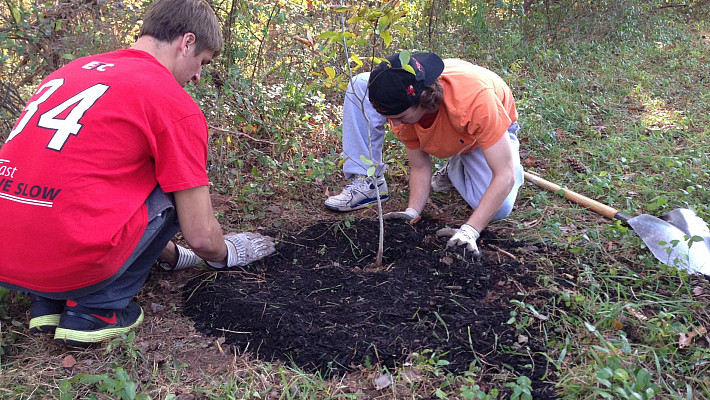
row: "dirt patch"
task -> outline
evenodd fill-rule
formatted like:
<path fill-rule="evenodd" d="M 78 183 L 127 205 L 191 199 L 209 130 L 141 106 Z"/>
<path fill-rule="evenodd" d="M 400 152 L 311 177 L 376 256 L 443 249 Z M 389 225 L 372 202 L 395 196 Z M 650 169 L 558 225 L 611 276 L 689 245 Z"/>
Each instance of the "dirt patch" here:
<path fill-rule="evenodd" d="M 245 269 L 204 274 L 190 281 L 185 287 L 185 314 L 193 320 L 198 330 L 212 336 L 224 337 L 225 342 L 266 361 L 279 360 L 290 362 L 308 371 L 318 371 L 326 375 L 341 374 L 362 365 L 382 364 L 391 368 L 409 361 L 418 355 L 432 361 L 445 360 L 447 370 L 457 373 L 474 368 L 494 373 L 509 373 L 531 377 L 535 399 L 555 398 L 552 387 L 543 381 L 553 368 L 544 355 L 545 350 L 536 338 L 524 337 L 510 324 L 511 300 L 519 297 L 518 293 L 536 289 L 534 266 L 519 262 L 513 252 L 525 247 L 524 243 L 500 239 L 486 230 L 481 240 L 482 260 L 473 263 L 460 254 L 446 249 L 446 240 L 434 235 L 443 223 L 426 218 L 414 226 L 403 223 L 387 223 L 383 267 L 372 267 L 379 237 L 378 220 L 321 222 L 296 233 L 280 236 L 276 254 Z M 529 245 L 526 251 L 537 250 Z"/>

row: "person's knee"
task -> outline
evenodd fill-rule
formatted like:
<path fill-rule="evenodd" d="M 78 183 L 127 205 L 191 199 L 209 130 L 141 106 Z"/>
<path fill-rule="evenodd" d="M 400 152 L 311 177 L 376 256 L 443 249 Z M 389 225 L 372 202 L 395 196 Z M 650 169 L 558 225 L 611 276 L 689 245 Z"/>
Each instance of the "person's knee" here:
<path fill-rule="evenodd" d="M 492 219 L 494 221 L 500 220 L 505 218 L 509 216 L 512 212 L 514 204 L 514 199 L 512 200 L 506 200 Z"/>

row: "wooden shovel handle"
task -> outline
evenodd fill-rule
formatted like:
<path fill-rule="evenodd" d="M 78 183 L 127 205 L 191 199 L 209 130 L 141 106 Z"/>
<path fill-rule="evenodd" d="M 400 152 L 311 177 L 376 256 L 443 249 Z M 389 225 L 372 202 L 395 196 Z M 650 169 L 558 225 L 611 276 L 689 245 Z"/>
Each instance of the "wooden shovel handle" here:
<path fill-rule="evenodd" d="M 598 202 L 575 192 L 561 187 L 542 178 L 531 174 L 527 172 L 524 172 L 524 179 L 533 183 L 540 187 L 552 192 L 556 192 L 563 191 L 563 195 L 566 199 L 583 206 L 609 219 L 618 219 L 624 222 L 628 221 L 628 216 L 609 206 Z"/>

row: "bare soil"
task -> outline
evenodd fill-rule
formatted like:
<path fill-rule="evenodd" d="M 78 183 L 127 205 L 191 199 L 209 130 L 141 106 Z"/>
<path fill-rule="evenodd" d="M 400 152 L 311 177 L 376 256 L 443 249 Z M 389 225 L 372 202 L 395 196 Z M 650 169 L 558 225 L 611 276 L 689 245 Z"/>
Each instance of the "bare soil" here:
<path fill-rule="evenodd" d="M 511 321 L 512 299 L 522 298 L 521 294 L 539 289 L 535 280 L 537 267 L 521 262 L 520 254 L 530 253 L 532 258 L 542 249 L 499 237 L 486 229 L 479 243 L 483 257 L 476 262 L 460 250 L 446 249 L 446 238 L 437 238 L 435 232 L 445 224 L 429 217 L 413 225 L 402 222 L 387 222 L 385 226 L 384 255 L 382 266 L 373 265 L 378 244 L 379 224 L 377 219 L 343 220 L 317 223 L 292 233 L 267 232 L 278 238 L 276 254 L 242 269 L 218 272 L 210 271 L 194 277 L 183 288 L 184 314 L 193 321 L 196 329 L 209 337 L 223 338 L 224 344 L 234 346 L 239 353 L 248 352 L 265 361 L 277 360 L 329 376 L 342 375 L 361 366 L 382 365 L 392 368 L 424 360 L 436 363 L 455 373 L 471 370 L 493 374 L 508 373 L 527 376 L 533 381 L 534 399 L 555 399 L 552 385 L 544 378 L 555 371 L 544 355 L 546 350 L 537 338 L 524 335 Z"/>

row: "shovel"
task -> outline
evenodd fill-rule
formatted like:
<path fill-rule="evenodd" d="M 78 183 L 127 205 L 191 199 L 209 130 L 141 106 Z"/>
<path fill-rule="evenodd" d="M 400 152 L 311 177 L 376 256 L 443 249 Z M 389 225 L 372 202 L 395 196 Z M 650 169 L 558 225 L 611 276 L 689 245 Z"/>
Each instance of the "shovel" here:
<path fill-rule="evenodd" d="M 527 172 L 523 172 L 525 179 L 546 190 L 562 194 L 566 199 L 583 206 L 611 220 L 618 220 L 630 226 L 639 236 L 657 259 L 664 264 L 684 269 L 691 273 L 701 273 L 710 276 L 710 231 L 706 223 L 692 211 L 688 209 L 675 209 L 665 214 L 660 218 L 645 214 L 633 217 L 623 213 L 611 207 L 559 186 Z"/>

